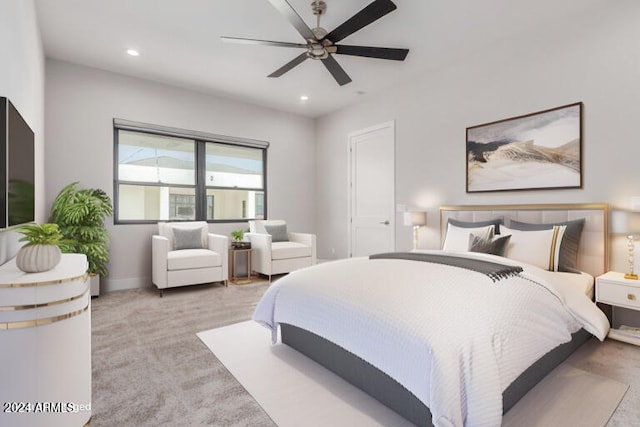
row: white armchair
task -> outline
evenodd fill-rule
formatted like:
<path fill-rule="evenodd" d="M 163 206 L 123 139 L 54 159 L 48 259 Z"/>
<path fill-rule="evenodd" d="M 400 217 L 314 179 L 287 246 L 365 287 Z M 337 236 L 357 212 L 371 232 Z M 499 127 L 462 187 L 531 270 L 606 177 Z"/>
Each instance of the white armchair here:
<path fill-rule="evenodd" d="M 288 232 L 286 228 L 286 222 L 281 220 L 257 220 L 249 222 L 250 232 L 245 234 L 252 243 L 252 267 L 254 271 L 268 276 L 271 282 L 271 275 L 286 273 L 316 264 L 316 234 Z"/>
<path fill-rule="evenodd" d="M 206 222 L 171 222 L 166 223 L 158 223 L 158 230 L 159 234 L 152 237 L 152 281 L 160 291 L 161 298 L 165 288 L 221 281 L 227 286 L 228 274 L 228 240 L 226 236 L 209 233 Z"/>

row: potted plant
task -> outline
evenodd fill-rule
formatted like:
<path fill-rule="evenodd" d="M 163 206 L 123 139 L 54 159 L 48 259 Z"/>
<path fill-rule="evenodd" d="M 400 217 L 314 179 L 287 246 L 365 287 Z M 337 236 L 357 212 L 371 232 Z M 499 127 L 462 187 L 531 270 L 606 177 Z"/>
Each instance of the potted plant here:
<path fill-rule="evenodd" d="M 46 271 L 52 269 L 60 262 L 61 256 L 61 251 L 58 245 L 68 243 L 59 229 L 58 225 L 53 223 L 39 224 L 27 224 L 19 227 L 16 231 L 24 235 L 19 241 L 23 242 L 27 242 L 18 252 L 16 258 L 16 265 L 21 270 L 29 273 Z"/>
<path fill-rule="evenodd" d="M 242 249 L 249 249 L 251 246 L 251 242 L 249 242 L 243 241 L 244 237 L 244 230 L 237 230 L 231 232 L 232 242 L 232 246 L 233 248 Z"/>
<path fill-rule="evenodd" d="M 88 271 L 92 278 L 92 295 L 99 295 L 99 276 L 108 276 L 108 270 L 106 265 L 109 260 L 109 236 L 104 224 L 105 219 L 112 215 L 112 203 L 110 197 L 101 189 L 77 189 L 78 182 L 73 182 L 62 189 L 52 204 L 50 215 L 50 221 L 58 225 L 63 236 L 72 242 L 61 246 L 62 251 L 69 253 L 82 253 L 86 255 L 89 264 Z"/>

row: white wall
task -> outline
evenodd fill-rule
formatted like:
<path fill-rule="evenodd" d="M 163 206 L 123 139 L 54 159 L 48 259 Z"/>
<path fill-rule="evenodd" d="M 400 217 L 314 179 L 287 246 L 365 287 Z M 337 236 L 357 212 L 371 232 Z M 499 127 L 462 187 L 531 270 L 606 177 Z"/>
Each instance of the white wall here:
<path fill-rule="evenodd" d="M 268 217 L 287 219 L 292 230 L 313 232 L 315 224 L 315 202 L 314 121 L 308 118 L 193 92 L 174 87 L 54 60 L 46 60 L 46 165 L 47 169 L 46 204 L 50 206 L 60 189 L 70 182 L 79 181 L 82 188 L 101 188 L 113 197 L 113 119 L 118 118 L 160 125 L 270 142 L 267 173 Z M 151 285 L 151 236 L 157 229 L 151 225 L 114 225 L 110 218 L 106 224 L 111 237 L 111 249 L 110 276 L 101 283 L 103 291 Z M 234 229 L 247 226 L 240 224 L 210 225 L 212 231 L 227 235 Z"/>
<path fill-rule="evenodd" d="M 609 202 L 613 207 L 629 208 L 630 196 L 640 195 L 640 145 L 637 122 L 640 115 L 640 1 L 621 0 L 614 2 L 600 2 L 584 13 L 562 18 L 531 33 L 526 33 L 426 73 L 402 87 L 321 118 L 317 123 L 317 225 L 319 258 L 338 258 L 347 256 L 347 133 L 395 119 L 396 127 L 396 202 L 428 211 L 428 227 L 421 229 L 420 247 L 439 248 L 439 206 L 443 204 L 544 203 L 571 202 Z M 465 127 L 564 105 L 579 101 L 584 102 L 583 137 L 583 189 L 465 194 Z M 411 228 L 403 226 L 398 217 L 396 250 L 408 250 L 412 246 Z M 625 270 L 624 255 L 620 256 L 619 242 L 614 242 L 612 267 Z M 330 253 L 331 247 L 336 249 L 335 256 Z"/>
<path fill-rule="evenodd" d="M 0 5 L 0 96 L 9 98 L 27 122 L 35 134 L 34 150 L 35 154 L 35 220 L 41 222 L 47 221 L 46 208 L 44 203 L 44 56 L 33 0 L 1 0 Z M 14 231 L 0 230 L 0 264 L 13 257 L 21 244 L 17 242 L 20 235 Z"/>
<path fill-rule="evenodd" d="M 72 181 L 80 181 L 82 187 L 99 187 L 113 195 L 113 140 L 112 121 L 114 117 L 221 134 L 270 141 L 268 178 L 270 218 L 286 218 L 295 229 L 318 233 L 318 257 L 327 259 L 347 256 L 347 133 L 391 120 L 397 122 L 396 183 L 397 203 L 429 211 L 429 226 L 421 231 L 421 247 L 439 247 L 438 206 L 442 204 L 609 202 L 613 207 L 626 208 L 632 195 L 640 195 L 640 169 L 636 167 L 640 146 L 635 142 L 635 120 L 639 115 L 640 27 L 634 21 L 640 11 L 640 3 L 633 0 L 619 0 L 613 3 L 602 1 L 585 11 L 523 34 L 428 71 L 402 86 L 314 121 L 294 115 L 49 59 L 46 70 L 47 179 L 45 197 L 47 208 L 61 187 Z M 465 194 L 465 127 L 579 101 L 584 102 L 583 189 L 469 194 Z M 150 265 L 149 237 L 155 227 L 115 225 L 107 223 L 113 241 L 111 270 L 106 289 L 149 285 Z M 3 2 L 0 17 L 2 31 L 17 32 L 15 15 L 33 17 L 32 5 L 23 9 L 24 1 Z M 397 250 L 410 249 L 411 229 L 397 219 Z M 611 267 L 625 268 L 618 262 L 619 242 L 615 242 Z M 11 41 L 12 55 L 33 58 L 33 48 L 21 54 Z M 238 225 L 215 225 L 211 229 L 226 234 Z M 22 71 L 11 78 L 28 79 Z M 0 85 L 9 80 L 0 73 Z M 23 83 L 23 91 L 32 87 Z"/>

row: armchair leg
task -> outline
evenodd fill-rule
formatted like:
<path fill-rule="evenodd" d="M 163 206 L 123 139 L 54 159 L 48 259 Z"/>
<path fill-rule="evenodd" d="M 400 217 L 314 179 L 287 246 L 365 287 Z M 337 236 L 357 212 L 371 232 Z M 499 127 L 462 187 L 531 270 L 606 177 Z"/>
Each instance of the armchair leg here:
<path fill-rule="evenodd" d="M 159 289 L 159 295 L 162 299 L 163 295 L 163 289 Z"/>

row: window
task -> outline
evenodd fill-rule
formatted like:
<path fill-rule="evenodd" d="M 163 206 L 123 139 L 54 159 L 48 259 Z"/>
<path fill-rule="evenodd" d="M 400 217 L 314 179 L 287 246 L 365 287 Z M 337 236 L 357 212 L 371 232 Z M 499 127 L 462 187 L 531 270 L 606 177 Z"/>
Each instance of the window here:
<path fill-rule="evenodd" d="M 202 133 L 114 119 L 115 159 L 115 223 L 138 223 L 164 221 L 197 220 L 226 222 L 265 217 L 266 213 L 265 197 L 266 189 L 266 150 L 269 143 L 258 141 L 237 139 Z"/>

